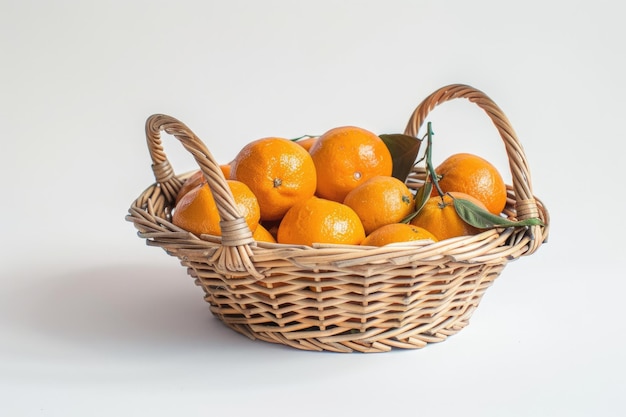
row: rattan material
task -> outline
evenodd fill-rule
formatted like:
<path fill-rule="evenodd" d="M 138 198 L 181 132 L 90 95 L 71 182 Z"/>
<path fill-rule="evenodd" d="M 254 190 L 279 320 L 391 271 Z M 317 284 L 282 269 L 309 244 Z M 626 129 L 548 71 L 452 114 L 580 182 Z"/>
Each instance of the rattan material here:
<path fill-rule="evenodd" d="M 508 201 L 504 214 L 513 219 L 539 217 L 545 225 L 489 230 L 474 236 L 454 238 L 434 243 L 414 242 L 375 248 L 355 246 L 321 245 L 310 247 L 255 242 L 245 222 L 237 212 L 231 194 L 217 162 L 201 140 L 181 122 L 166 115 L 153 115 L 146 121 L 146 135 L 156 182 L 147 188 L 133 203 L 126 218 L 133 223 L 148 245 L 162 247 L 169 255 L 176 256 L 203 290 L 211 312 L 232 329 L 251 338 L 290 346 L 298 349 L 343 352 L 383 352 L 394 348 L 413 349 L 444 340 L 465 327 L 484 294 L 508 262 L 535 252 L 548 237 L 549 217 L 546 208 L 532 193 L 529 168 L 522 147 L 507 118 L 494 102 L 482 92 L 466 85 L 450 85 L 436 91 L 421 103 L 410 117 L 405 133 L 415 136 L 429 112 L 438 105 L 455 98 L 465 98 L 481 107 L 492 120 L 504 142 L 512 174 L 512 185 L 508 186 Z M 190 174 L 175 175 L 162 148 L 160 132 L 175 136 L 194 157 L 207 179 L 215 197 L 222 221 L 223 237 L 196 236 L 177 227 L 170 222 L 176 192 Z M 415 190 L 425 179 L 424 170 L 415 168 L 406 183 Z"/>

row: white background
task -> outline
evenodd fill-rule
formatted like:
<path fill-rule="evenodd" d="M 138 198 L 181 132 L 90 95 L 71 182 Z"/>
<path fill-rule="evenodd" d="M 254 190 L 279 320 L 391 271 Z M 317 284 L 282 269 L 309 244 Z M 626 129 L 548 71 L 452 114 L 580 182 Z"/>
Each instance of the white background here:
<path fill-rule="evenodd" d="M 107 2 L 0 0 L 0 182 L 2 197 L 0 208 L 0 416 L 210 415 L 261 416 L 334 415 L 616 416 L 625 414 L 624 273 L 623 159 L 626 32 L 619 2 L 609 1 L 307 1 L 111 1 Z M 511 263 L 487 293 L 467 328 L 444 342 L 418 350 L 373 354 L 340 354 L 308 352 L 250 340 L 229 330 L 212 317 L 199 289 L 176 260 L 159 249 L 147 247 L 124 217 L 130 204 L 153 180 L 143 131 L 145 118 L 154 113 L 167 113 L 185 122 L 206 142 L 216 158 L 227 163 L 244 143 L 265 136 L 295 137 L 350 123 L 381 133 L 401 133 L 414 107 L 433 90 L 451 83 L 467 83 L 486 92 L 508 115 L 526 150 L 535 192 L 551 213 L 550 241 L 533 255 Z M 502 142 L 486 116 L 466 100 L 447 103 L 432 114 L 438 156 L 462 150 L 482 154 L 507 171 Z M 175 138 L 164 137 L 166 150 L 177 174 L 197 168 Z"/>

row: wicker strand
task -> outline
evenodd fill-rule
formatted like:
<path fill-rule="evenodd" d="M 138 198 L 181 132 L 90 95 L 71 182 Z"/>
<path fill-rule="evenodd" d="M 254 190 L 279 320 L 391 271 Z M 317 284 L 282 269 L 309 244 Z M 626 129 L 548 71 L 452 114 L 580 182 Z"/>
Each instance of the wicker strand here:
<path fill-rule="evenodd" d="M 427 116 L 435 107 L 447 101 L 458 98 L 465 98 L 474 103 L 486 112 L 497 129 L 504 143 L 508 158 L 513 184 L 513 188 L 516 201 L 515 205 L 516 217 L 520 220 L 537 217 L 541 214 L 538 208 L 537 203 L 532 192 L 531 176 L 523 148 L 510 122 L 502 110 L 483 92 L 467 85 L 461 84 L 453 84 L 438 89 L 422 101 L 412 113 L 405 129 L 405 134 L 416 137 Z M 547 237 L 547 229 L 537 226 L 530 226 L 527 231 L 532 238 L 532 242 L 528 247 L 526 255 L 532 254 Z"/>
<path fill-rule="evenodd" d="M 225 250 L 217 251 L 218 260 L 217 265 L 228 272 L 232 272 L 235 276 L 242 272 L 248 273 L 258 278 L 262 276 L 256 270 L 250 258 L 251 251 L 247 249 L 239 249 L 238 246 L 247 246 L 254 242 L 251 232 L 236 207 L 232 194 L 218 163 L 214 158 L 204 143 L 183 123 L 172 117 L 160 114 L 156 114 L 149 117 L 146 122 L 146 137 L 150 154 L 152 158 L 155 177 L 163 189 L 166 198 L 171 204 L 180 186 L 180 182 L 173 184 L 173 171 L 162 146 L 160 134 L 163 131 L 177 138 L 187 151 L 191 153 L 200 167 L 207 181 L 216 203 L 221 220 L 221 226 L 226 229 Z"/>

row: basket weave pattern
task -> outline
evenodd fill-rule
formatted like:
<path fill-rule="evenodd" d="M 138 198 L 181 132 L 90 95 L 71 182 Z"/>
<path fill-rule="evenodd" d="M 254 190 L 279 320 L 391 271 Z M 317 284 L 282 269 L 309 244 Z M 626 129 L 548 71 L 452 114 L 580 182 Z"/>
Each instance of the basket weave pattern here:
<path fill-rule="evenodd" d="M 412 114 L 405 130 L 406 134 L 416 136 L 426 117 L 436 106 L 455 98 L 465 98 L 481 107 L 491 119 L 504 142 L 511 170 L 512 184 L 508 186 L 508 199 L 504 214 L 513 219 L 540 218 L 544 224 L 539 226 L 493 229 L 476 235 L 449 239 L 435 243 L 413 242 L 375 248 L 346 245 L 317 245 L 313 247 L 255 242 L 247 225 L 237 211 L 232 196 L 217 162 L 201 140 L 180 121 L 166 115 L 153 115 L 146 121 L 146 135 L 156 182 L 147 188 L 133 203 L 126 218 L 134 223 L 139 235 L 148 245 L 161 247 L 169 254 L 178 258 L 204 292 L 212 313 L 230 328 L 251 338 L 290 346 L 298 349 L 343 352 L 382 352 L 396 348 L 413 349 L 444 340 L 465 327 L 484 294 L 509 261 L 534 253 L 548 237 L 549 219 L 547 209 L 532 193 L 529 169 L 522 147 L 506 116 L 488 96 L 469 86 L 457 84 L 441 88 L 422 101 Z M 175 175 L 161 145 L 161 131 L 173 136 L 192 154 L 205 175 L 215 198 L 221 218 L 222 237 L 194 235 L 172 224 L 171 217 L 176 193 L 190 174 Z M 416 189 L 426 180 L 424 169 L 414 168 L 407 181 L 409 187 Z"/>

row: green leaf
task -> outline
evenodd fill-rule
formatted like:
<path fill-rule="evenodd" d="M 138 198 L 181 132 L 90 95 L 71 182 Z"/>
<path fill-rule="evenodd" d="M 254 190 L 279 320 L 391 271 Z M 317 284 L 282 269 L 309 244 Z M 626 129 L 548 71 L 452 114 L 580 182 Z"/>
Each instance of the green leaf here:
<path fill-rule="evenodd" d="M 417 214 L 421 210 L 431 196 L 433 185 L 430 181 L 426 181 L 416 194 L 415 201 L 415 209 Z"/>
<path fill-rule="evenodd" d="M 410 173 L 419 152 L 421 141 L 418 139 L 412 136 L 401 134 L 383 134 L 379 136 L 387 146 L 392 156 L 393 166 L 392 176 L 399 179 L 404 182 Z"/>
<path fill-rule="evenodd" d="M 430 197 L 432 189 L 432 183 L 428 181 L 421 187 L 420 187 L 416 194 L 414 201 L 415 201 L 415 210 L 408 216 L 401 221 L 403 223 L 409 223 L 418 214 L 425 204 Z"/>
<path fill-rule="evenodd" d="M 543 225 L 540 219 L 536 218 L 533 218 L 520 221 L 511 221 L 500 216 L 495 215 L 487 211 L 467 200 L 459 198 L 454 198 L 453 201 L 454 207 L 458 215 L 467 223 L 477 228 L 486 229 L 496 227 L 515 227 L 520 226 Z"/>
<path fill-rule="evenodd" d="M 302 136 L 294 138 L 291 138 L 290 141 L 295 142 L 306 139 L 310 138 L 314 138 L 319 136 L 317 135 L 302 135 Z"/>

